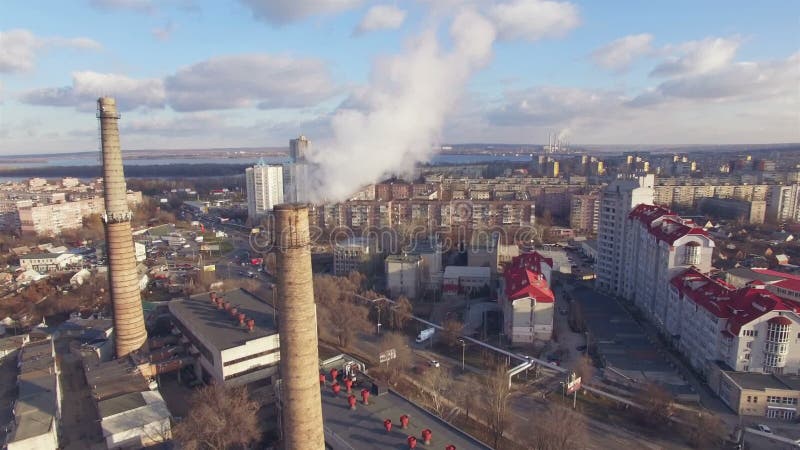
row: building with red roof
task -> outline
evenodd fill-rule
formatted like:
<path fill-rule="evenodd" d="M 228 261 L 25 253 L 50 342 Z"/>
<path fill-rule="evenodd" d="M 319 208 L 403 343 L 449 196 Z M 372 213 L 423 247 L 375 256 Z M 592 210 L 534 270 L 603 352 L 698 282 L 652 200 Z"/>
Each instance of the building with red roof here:
<path fill-rule="evenodd" d="M 693 268 L 673 278 L 670 284 L 670 301 L 673 320 L 667 320 L 667 330 L 679 350 L 684 353 L 696 370 L 708 374 L 717 360 L 736 371 L 784 374 L 800 374 L 800 309 L 769 291 L 763 282 L 756 280 L 741 288 L 736 288 L 722 281 L 713 279 Z"/>
<path fill-rule="evenodd" d="M 690 220 L 682 218 L 665 207 L 654 205 L 640 204 L 629 213 L 626 228 L 628 232 L 625 259 L 625 270 L 619 274 L 622 284 L 622 296 L 633 301 L 663 333 L 668 329 L 667 322 L 675 317 L 675 312 L 670 310 L 673 304 L 669 302 L 669 282 L 677 275 L 692 267 L 702 273 L 710 272 L 714 241 L 704 229 Z"/>
<path fill-rule="evenodd" d="M 523 254 L 514 258 L 510 264 L 506 266 L 501 282 L 498 299 L 503 312 L 503 330 L 513 344 L 532 343 L 536 340 L 548 340 L 552 337 L 555 297 L 549 286 L 549 280 L 540 270 L 550 268 L 552 263 L 536 252 Z"/>

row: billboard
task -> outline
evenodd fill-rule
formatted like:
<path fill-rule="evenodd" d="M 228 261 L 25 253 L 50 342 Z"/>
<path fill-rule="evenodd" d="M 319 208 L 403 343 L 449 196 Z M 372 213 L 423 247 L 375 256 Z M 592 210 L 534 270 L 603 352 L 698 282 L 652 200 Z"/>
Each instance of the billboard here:
<path fill-rule="evenodd" d="M 219 251 L 221 247 L 217 244 L 203 244 L 199 247 L 201 251 Z"/>
<path fill-rule="evenodd" d="M 397 349 L 390 349 L 383 352 L 379 353 L 379 363 L 384 363 L 396 358 L 397 357 L 396 350 Z"/>
<path fill-rule="evenodd" d="M 571 394 L 575 392 L 580 389 L 581 385 L 581 377 L 577 376 L 574 372 L 570 372 L 567 378 L 566 384 L 566 393 Z"/>
<path fill-rule="evenodd" d="M 216 265 L 212 264 L 210 265 L 204 265 L 203 267 L 203 271 L 206 272 L 214 272 L 216 269 Z"/>

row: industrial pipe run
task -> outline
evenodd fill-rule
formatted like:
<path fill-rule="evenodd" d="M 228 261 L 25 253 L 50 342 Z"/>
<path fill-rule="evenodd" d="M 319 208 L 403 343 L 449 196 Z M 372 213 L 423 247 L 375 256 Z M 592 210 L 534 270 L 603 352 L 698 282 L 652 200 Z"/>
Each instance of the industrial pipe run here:
<path fill-rule="evenodd" d="M 281 204 L 274 207 L 275 220 L 274 239 L 277 268 L 278 320 L 280 339 L 280 373 L 282 380 L 282 415 L 284 445 L 287 450 L 324 450 L 325 446 L 319 378 L 319 365 L 316 310 L 313 287 L 308 206 L 299 204 Z"/>
<path fill-rule="evenodd" d="M 114 338 L 116 357 L 121 358 L 142 348 L 147 338 L 139 286 L 139 279 L 136 267 L 135 252 L 131 229 L 132 214 L 127 205 L 127 191 L 123 168 L 118 126 L 119 116 L 114 98 L 102 97 L 97 100 L 97 116 L 100 122 L 102 152 L 105 212 L 103 216 L 106 236 L 110 293 L 113 309 Z"/>

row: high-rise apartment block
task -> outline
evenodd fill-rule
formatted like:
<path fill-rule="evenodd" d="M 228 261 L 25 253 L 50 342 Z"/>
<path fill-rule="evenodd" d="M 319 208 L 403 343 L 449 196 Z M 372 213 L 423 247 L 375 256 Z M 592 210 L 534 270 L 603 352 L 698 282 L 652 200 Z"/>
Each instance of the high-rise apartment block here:
<path fill-rule="evenodd" d="M 597 233 L 599 225 L 600 211 L 600 194 L 597 192 L 592 193 L 572 196 L 569 219 L 571 228 L 579 232 L 590 233 Z"/>
<path fill-rule="evenodd" d="M 638 205 L 643 204 L 652 205 L 654 193 L 653 189 L 655 178 L 653 174 L 639 177 L 615 180 L 601 193 L 600 208 L 600 215 L 598 231 L 598 259 L 596 267 L 597 277 L 597 286 L 601 289 L 621 296 L 623 292 L 623 273 L 631 268 L 626 263 L 627 246 L 629 239 L 627 227 L 629 223 L 628 216 L 632 209 Z"/>
<path fill-rule="evenodd" d="M 310 198 L 309 195 L 309 165 L 306 161 L 306 156 L 311 146 L 311 141 L 305 136 L 301 135 L 297 139 L 290 139 L 289 152 L 290 161 L 283 166 L 283 180 L 284 200 L 287 202 L 308 202 Z"/>
<path fill-rule="evenodd" d="M 245 173 L 246 177 L 248 216 L 251 220 L 255 220 L 265 215 L 273 209 L 275 205 L 283 203 L 284 201 L 283 167 L 279 165 L 269 165 L 260 160 L 259 164 L 247 169 Z"/>
<path fill-rule="evenodd" d="M 781 223 L 789 221 L 800 221 L 800 185 L 796 184 L 790 185 L 779 185 L 769 186 L 766 199 L 766 217 L 767 221 L 775 223 Z"/>
<path fill-rule="evenodd" d="M 632 300 L 659 329 L 666 332 L 668 323 L 680 319 L 675 310 L 676 304 L 669 301 L 669 282 L 677 275 L 691 267 L 705 274 L 710 271 L 714 242 L 704 229 L 696 224 L 673 213 L 664 207 L 644 204 L 639 204 L 629 215 L 625 225 L 626 233 L 625 237 L 626 243 L 623 258 L 623 270 L 618 274 L 622 288 L 620 295 L 627 299 Z"/>

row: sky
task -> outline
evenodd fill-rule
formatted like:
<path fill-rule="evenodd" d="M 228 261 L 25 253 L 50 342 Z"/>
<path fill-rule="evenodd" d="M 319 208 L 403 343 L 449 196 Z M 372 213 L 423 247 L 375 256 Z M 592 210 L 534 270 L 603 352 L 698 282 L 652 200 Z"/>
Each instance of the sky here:
<path fill-rule="evenodd" d="M 121 126 L 123 149 L 287 146 L 288 140 L 302 133 L 312 138 L 323 162 L 348 166 L 353 159 L 370 158 L 378 145 L 389 166 L 427 158 L 430 146 L 471 142 L 542 144 L 552 132 L 575 144 L 613 145 L 722 144 L 800 142 L 800 1 L 691 1 L 409 0 L 382 1 L 352 0 L 89 0 L 29 1 L 5 0 L 0 17 L 0 154 L 25 154 L 97 150 L 98 143 L 95 102 L 100 95 L 114 95 L 122 111 Z"/>

